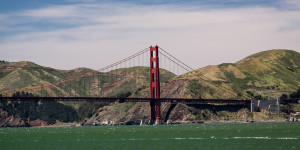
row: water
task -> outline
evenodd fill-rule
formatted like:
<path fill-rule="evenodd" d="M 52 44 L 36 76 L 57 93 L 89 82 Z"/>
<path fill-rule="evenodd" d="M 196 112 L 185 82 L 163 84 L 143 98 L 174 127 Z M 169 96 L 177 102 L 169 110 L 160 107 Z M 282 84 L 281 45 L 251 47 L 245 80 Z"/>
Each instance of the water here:
<path fill-rule="evenodd" d="M 193 150 L 198 149 L 226 149 L 230 150 L 251 149 L 251 150 L 258 149 L 300 149 L 300 123 L 234 123 L 230 124 L 210 124 L 188 125 L 172 125 L 150 126 L 109 126 L 87 127 L 61 127 L 27 128 L 0 128 L 0 150 L 33 150 L 37 149 L 50 150 L 69 150 L 87 150 L 91 149 L 124 150 L 141 149 L 150 150 L 176 150 L 189 149 Z"/>

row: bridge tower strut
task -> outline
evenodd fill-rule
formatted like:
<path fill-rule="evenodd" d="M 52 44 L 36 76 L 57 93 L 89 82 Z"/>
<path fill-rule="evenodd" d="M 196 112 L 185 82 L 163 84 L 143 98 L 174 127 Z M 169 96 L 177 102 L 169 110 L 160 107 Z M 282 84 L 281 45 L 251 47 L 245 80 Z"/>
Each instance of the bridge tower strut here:
<path fill-rule="evenodd" d="M 154 47 L 150 46 L 150 98 L 160 98 L 160 88 L 159 71 L 159 60 L 158 51 L 158 47 L 157 45 Z M 154 100 L 154 99 L 150 101 L 150 112 L 151 110 L 150 119 L 150 124 L 153 124 L 155 120 L 155 124 L 161 124 L 161 120 L 160 109 L 161 104 L 160 100 Z"/>

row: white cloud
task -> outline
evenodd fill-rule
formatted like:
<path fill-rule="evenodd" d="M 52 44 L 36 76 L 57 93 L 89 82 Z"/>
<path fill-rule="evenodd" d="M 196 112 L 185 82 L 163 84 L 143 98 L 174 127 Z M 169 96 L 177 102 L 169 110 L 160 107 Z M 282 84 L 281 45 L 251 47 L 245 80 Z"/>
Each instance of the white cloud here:
<path fill-rule="evenodd" d="M 112 63 L 130 55 L 151 45 L 158 45 L 169 51 L 183 61 L 195 68 L 203 67 L 207 65 L 238 61 L 244 57 L 259 51 L 277 48 L 293 49 L 300 52 L 300 35 L 299 22 L 300 10 L 295 9 L 280 10 L 275 8 L 265 7 L 252 7 L 208 9 L 196 9 L 185 6 L 178 7 L 174 5 L 148 6 L 144 5 L 105 3 L 106 4 L 96 3 L 94 5 L 90 4 L 81 4 L 62 6 L 52 6 L 45 8 L 27 11 L 15 14 L 9 20 L 13 22 L 27 21 L 40 24 L 38 23 L 46 22 L 53 25 L 62 24 L 72 24 L 72 27 L 64 28 L 56 28 L 44 31 L 43 28 L 38 28 L 33 32 L 29 32 L 11 35 L 3 38 L 0 42 L 0 50 L 1 54 L 0 59 L 15 61 L 24 59 L 36 62 L 43 65 L 64 69 L 69 69 L 82 66 L 89 67 L 96 69 Z M 26 17 L 21 20 L 13 20 L 17 15 L 18 19 L 21 16 Z"/>

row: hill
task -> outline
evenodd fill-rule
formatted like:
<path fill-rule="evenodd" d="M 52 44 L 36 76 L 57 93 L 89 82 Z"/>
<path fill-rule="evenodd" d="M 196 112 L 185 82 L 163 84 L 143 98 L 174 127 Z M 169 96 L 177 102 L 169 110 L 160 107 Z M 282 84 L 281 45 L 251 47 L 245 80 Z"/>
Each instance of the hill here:
<path fill-rule="evenodd" d="M 177 78 L 188 80 L 189 82 L 186 88 L 191 97 L 214 98 L 247 98 L 251 99 L 255 98 L 262 99 L 275 99 L 279 97 L 284 93 L 287 94 L 297 90 L 300 86 L 300 54 L 297 52 L 289 50 L 269 50 L 249 56 L 235 63 L 227 63 L 214 66 L 208 66 L 196 70 Z M 206 82 L 209 78 L 210 83 Z"/>
<path fill-rule="evenodd" d="M 300 53 L 289 50 L 269 50 L 252 55 L 241 60 L 235 63 L 227 63 L 214 66 L 209 66 L 195 70 L 189 73 L 173 78 L 161 87 L 161 97 L 192 98 L 217 98 L 224 99 L 228 98 L 251 99 L 275 99 L 279 97 L 283 94 L 288 94 L 297 91 L 300 86 Z M 271 112 L 258 112 L 252 113 L 247 109 L 241 106 L 231 105 L 222 106 L 208 105 L 191 105 L 162 103 L 162 119 L 165 120 L 195 122 L 200 120 L 211 121 L 229 121 L 270 120 L 284 120 L 285 117 Z M 149 120 L 149 104 L 143 103 L 116 104 L 99 109 L 97 113 L 90 119 L 85 122 L 90 125 L 95 120 L 102 122 L 109 120 L 117 124 L 131 121 L 132 122 L 139 123 L 141 119 L 145 121 Z M 131 109 L 127 108 L 127 105 L 130 105 Z"/>
<path fill-rule="evenodd" d="M 269 50 L 249 56 L 235 63 L 226 63 L 214 66 L 209 66 L 178 76 L 161 69 L 161 97 L 194 98 L 209 98 L 270 99 L 275 99 L 279 97 L 283 94 L 289 94 L 296 91 L 300 86 L 300 53 L 289 50 Z M 31 62 L 24 61 L 20 62 L 0 62 L 0 93 L 13 90 L 19 90 L 36 87 L 42 84 L 54 84 L 54 86 L 37 90 L 27 91 L 35 95 L 50 96 L 88 96 L 149 97 L 149 78 L 148 67 L 141 67 L 123 68 L 106 72 L 99 72 L 86 68 L 79 68 L 72 70 L 57 70 L 52 68 L 40 66 Z M 246 108 L 242 106 L 232 105 L 191 105 L 162 103 L 162 120 L 183 121 L 189 122 L 202 121 L 232 121 L 265 120 L 271 119 L 280 120 L 284 120 L 286 116 L 270 112 L 260 112 L 252 113 Z M 65 107 L 64 109 L 69 110 L 69 106 L 79 114 L 72 120 L 68 120 L 80 122 L 85 125 L 92 125 L 94 121 L 103 122 L 109 121 L 118 124 L 131 122 L 132 123 L 139 123 L 141 119 L 145 121 L 149 120 L 149 116 L 150 112 L 148 103 L 116 103 L 64 102 Z M 16 118 L 16 122 L 26 122 L 29 116 L 24 118 L 24 114 L 19 114 L 14 111 L 10 111 L 6 109 L 9 113 L 1 112 L 7 118 L 9 114 Z M 53 119 L 57 122 L 65 122 L 57 116 L 49 120 L 53 124 Z M 61 84 L 60 81 L 71 80 Z"/>
<path fill-rule="evenodd" d="M 18 91 L 23 91 L 16 94 L 3 94 L 5 96 L 16 96 L 23 95 L 27 96 L 27 92 L 36 96 L 89 96 L 112 97 L 126 97 L 134 95 L 141 97 L 147 97 L 149 92 L 145 91 L 149 86 L 149 78 L 148 67 L 138 67 L 124 68 L 108 71 L 110 72 L 100 72 L 86 68 L 79 68 L 72 70 L 59 70 L 38 65 L 32 62 L 25 61 L 17 62 L 8 62 L 2 61 L 0 64 L 0 93 L 4 93 L 8 91 L 14 91 L 14 93 Z M 62 109 L 70 110 L 69 106 L 79 114 L 75 117 L 70 116 L 67 118 L 74 118 L 72 119 L 61 119 L 60 115 L 48 113 L 52 118 L 43 119 L 43 117 L 34 115 L 36 113 L 41 113 L 40 110 L 48 112 L 55 111 L 55 108 L 45 107 L 41 107 L 42 105 L 29 106 L 35 108 L 31 111 L 24 107 L 18 107 L 22 105 L 11 103 L 0 104 L 0 108 L 8 112 L 3 112 L 3 116 L 9 117 L 6 115 L 12 115 L 17 118 L 17 122 L 23 122 L 22 125 L 31 124 L 29 123 L 35 119 L 42 119 L 48 123 L 53 124 L 55 120 L 64 122 L 67 121 L 80 121 L 91 116 L 101 107 L 108 105 L 110 103 L 96 102 L 92 103 L 88 102 L 59 102 L 65 105 Z M 161 84 L 176 76 L 175 75 L 165 70 L 161 69 Z M 62 106 L 58 104 L 51 104 L 53 105 Z M 45 110 L 39 108 L 47 108 Z M 44 85 L 51 85 L 47 87 Z M 61 82 L 63 81 L 69 81 L 67 82 Z"/>
<path fill-rule="evenodd" d="M 123 97 L 129 96 L 149 86 L 149 78 L 148 67 L 139 67 L 125 68 L 114 70 L 107 72 L 100 72 L 86 68 L 79 68 L 72 70 L 59 70 L 47 67 L 40 66 L 32 62 L 24 61 L 19 62 L 14 62 L 10 63 L 8 62 L 0 63 L 0 93 L 4 93 L 8 91 L 20 91 L 24 90 L 37 96 L 106 96 Z M 172 78 L 176 76 L 175 75 L 162 69 L 160 70 L 161 77 L 161 84 Z M 45 87 L 45 85 L 50 85 L 49 87 Z M 33 88 L 38 88 L 37 90 Z"/>

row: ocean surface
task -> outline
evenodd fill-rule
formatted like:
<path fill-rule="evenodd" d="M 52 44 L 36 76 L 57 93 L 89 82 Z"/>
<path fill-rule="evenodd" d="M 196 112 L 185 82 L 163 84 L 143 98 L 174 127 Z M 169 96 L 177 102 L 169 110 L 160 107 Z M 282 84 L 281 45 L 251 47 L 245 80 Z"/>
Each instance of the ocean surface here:
<path fill-rule="evenodd" d="M 300 150 L 300 123 L 283 122 L 281 123 L 245 123 L 205 124 L 183 125 L 132 126 L 105 126 L 83 127 L 46 127 L 24 128 L 0 128 L 0 149 L 3 150 L 98 150 L 160 150 L 190 150 L 205 149 L 239 150 L 243 149 L 256 150 L 293 149 Z"/>

